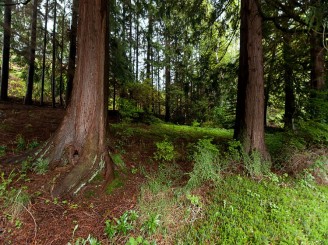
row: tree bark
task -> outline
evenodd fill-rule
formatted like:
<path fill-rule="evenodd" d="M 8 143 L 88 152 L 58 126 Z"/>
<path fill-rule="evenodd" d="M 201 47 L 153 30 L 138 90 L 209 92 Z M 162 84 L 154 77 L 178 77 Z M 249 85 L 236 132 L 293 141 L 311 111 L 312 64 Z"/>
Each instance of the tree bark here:
<path fill-rule="evenodd" d="M 45 74 L 45 66 L 46 56 L 47 38 L 47 30 L 48 18 L 49 8 L 48 10 L 49 4 L 49 0 L 46 0 L 45 11 L 45 20 L 44 33 L 43 46 L 42 69 L 42 73 L 41 86 L 41 90 L 40 105 L 43 105 L 44 103 L 44 92 Z"/>
<path fill-rule="evenodd" d="M 270 93 L 273 82 L 274 70 L 274 66 L 276 59 L 277 45 L 274 45 L 274 46 L 272 50 L 272 54 L 271 58 L 270 63 L 267 80 L 266 82 L 265 93 L 265 98 L 264 117 L 264 122 L 265 128 L 267 125 L 267 113 L 269 102 L 270 97 Z"/>
<path fill-rule="evenodd" d="M 262 31 L 262 20 L 259 11 L 259 6 L 257 6 L 256 0 L 241 0 L 241 7 L 240 51 L 239 66 L 238 89 L 237 99 L 236 116 L 234 138 L 240 141 L 245 152 L 251 154 L 254 150 L 260 153 L 263 159 L 269 159 L 269 155 L 267 151 L 264 139 L 264 87 L 263 64 Z"/>
<path fill-rule="evenodd" d="M 34 81 L 35 65 L 35 58 L 36 46 L 37 30 L 36 32 L 37 24 L 38 4 L 38 0 L 34 0 L 33 5 L 32 19 L 31 32 L 30 47 L 29 64 L 28 77 L 26 95 L 25 94 L 24 104 L 27 105 L 31 105 L 33 102 L 32 98 Z"/>
<path fill-rule="evenodd" d="M 67 75 L 67 79 L 66 98 L 66 106 L 69 104 L 72 91 L 73 87 L 73 82 L 75 70 L 76 58 L 76 39 L 77 35 L 78 17 L 78 0 L 73 0 L 72 9 L 72 19 L 70 33 L 70 38 L 69 55 L 69 59 Z"/>
<path fill-rule="evenodd" d="M 310 38 L 311 50 L 311 88 L 315 90 L 320 90 L 324 88 L 325 86 L 325 65 L 324 52 L 325 50 L 322 44 L 322 37 L 318 34 L 313 31 L 312 30 Z"/>
<path fill-rule="evenodd" d="M 65 13 L 66 3 L 64 0 L 64 7 L 61 20 L 62 18 L 61 35 L 61 45 L 60 62 L 60 85 L 59 89 L 60 101 L 60 106 L 63 106 L 63 94 L 62 96 L 63 88 L 63 60 L 64 50 L 64 46 L 65 24 Z"/>
<path fill-rule="evenodd" d="M 11 0 L 7 0 L 5 1 L 4 22 L 3 46 L 2 55 L 2 66 L 1 83 L 1 87 L 0 100 L 4 100 L 4 101 L 8 99 L 8 91 L 9 71 L 10 47 L 11 33 L 11 18 L 12 14 L 11 9 L 12 7 L 10 6 L 11 2 Z"/>
<path fill-rule="evenodd" d="M 66 170 L 56 181 L 52 191 L 52 195 L 57 197 L 70 196 L 75 194 L 99 173 L 104 172 L 107 180 L 111 180 L 113 176 L 113 169 L 106 146 L 106 123 L 107 119 L 108 89 L 108 55 L 107 12 L 107 0 L 80 0 L 79 9 L 78 44 L 77 67 L 74 78 L 74 85 L 72 93 L 71 101 L 67 109 L 67 113 L 62 122 L 54 137 L 50 139 L 38 156 L 48 159 L 51 167 L 55 167 L 62 164 Z"/>
<path fill-rule="evenodd" d="M 56 47 L 56 30 L 57 12 L 57 0 L 54 0 L 54 9 L 53 26 L 52 43 L 53 47 L 52 54 L 52 80 L 51 84 L 52 98 L 52 107 L 55 108 L 56 106 L 56 99 L 55 101 L 56 95 Z"/>
<path fill-rule="evenodd" d="M 293 82 L 293 69 L 291 61 L 291 54 L 290 37 L 286 34 L 283 45 L 283 55 L 285 71 L 284 71 L 285 93 L 285 108 L 284 121 L 284 125 L 285 129 L 293 129 L 293 120 L 296 108 L 295 103 L 294 85 Z"/>
<path fill-rule="evenodd" d="M 171 85 L 171 61 L 169 52 L 170 48 L 170 31 L 168 26 L 166 26 L 165 35 L 165 52 L 166 50 L 165 59 L 165 122 L 169 122 L 171 118 Z M 166 12 L 166 18 L 169 19 L 170 17 L 170 8 L 168 5 Z"/>

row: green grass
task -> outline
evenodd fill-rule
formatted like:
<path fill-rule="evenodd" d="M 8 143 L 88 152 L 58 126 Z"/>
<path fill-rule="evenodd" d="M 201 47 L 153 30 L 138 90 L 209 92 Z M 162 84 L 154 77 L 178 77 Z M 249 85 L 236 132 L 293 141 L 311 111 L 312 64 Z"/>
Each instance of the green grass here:
<path fill-rule="evenodd" d="M 162 123 L 160 123 L 142 127 L 140 125 L 130 124 L 122 124 L 110 125 L 116 131 L 125 131 L 125 137 L 137 136 L 141 135 L 144 138 L 150 138 L 156 140 L 161 140 L 166 137 L 169 139 L 173 140 L 177 138 L 184 139 L 197 139 L 205 137 L 214 138 L 228 139 L 232 138 L 233 131 L 231 130 L 215 128 L 204 128 L 191 126 L 177 125 Z"/>
<path fill-rule="evenodd" d="M 180 244 L 327 244 L 328 238 L 328 187 L 320 187 L 313 189 L 303 187 L 293 183 L 276 182 L 268 181 L 257 182 L 247 178 L 238 176 L 229 176 L 224 180 L 219 188 L 212 193 L 212 202 L 206 209 L 206 213 L 205 217 L 192 226 L 188 226 L 185 230 L 183 237 L 178 238 Z"/>

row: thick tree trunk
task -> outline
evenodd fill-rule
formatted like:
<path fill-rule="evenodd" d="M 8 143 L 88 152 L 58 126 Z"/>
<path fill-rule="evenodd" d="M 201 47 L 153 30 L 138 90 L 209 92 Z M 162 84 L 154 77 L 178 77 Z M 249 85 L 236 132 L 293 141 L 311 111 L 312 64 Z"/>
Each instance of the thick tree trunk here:
<path fill-rule="evenodd" d="M 29 63 L 28 78 L 27 85 L 27 89 L 24 101 L 25 106 L 26 105 L 31 105 L 33 101 L 32 98 L 34 81 L 35 65 L 35 61 L 36 41 L 37 35 L 36 31 L 37 25 L 38 0 L 34 0 L 33 5 L 32 19 L 31 32 L 30 46 Z"/>
<path fill-rule="evenodd" d="M 264 140 L 264 87 L 263 64 L 262 33 L 262 20 L 255 0 L 241 0 L 241 28 L 239 69 L 237 102 L 236 115 L 236 121 L 235 125 L 234 138 L 238 140 L 242 143 L 245 152 L 249 153 L 256 151 L 260 153 L 264 159 L 269 159 L 269 157 Z"/>
<path fill-rule="evenodd" d="M 108 39 L 106 26 L 107 22 L 107 0 L 80 0 L 79 7 L 79 14 L 77 67 L 74 79 L 74 85 L 72 93 L 71 101 L 67 109 L 67 113 L 54 137 L 47 144 L 39 156 L 48 159 L 51 167 L 55 167 L 59 165 L 64 165 L 66 170 L 64 174 L 57 179 L 52 192 L 53 196 L 59 196 L 74 195 L 85 185 L 90 181 L 99 173 L 105 171 L 105 175 L 107 179 L 111 179 L 113 175 L 113 170 L 106 146 L 106 128 L 108 96 L 107 97 L 108 81 L 107 67 L 108 57 Z"/>
<path fill-rule="evenodd" d="M 46 56 L 47 38 L 47 29 L 48 19 L 48 15 L 49 9 L 48 11 L 49 4 L 49 0 L 46 0 L 45 11 L 45 20 L 44 33 L 43 46 L 42 69 L 42 73 L 41 86 L 41 90 L 40 105 L 43 105 L 44 103 L 44 93 L 45 75 L 45 66 Z"/>
<path fill-rule="evenodd" d="M 78 18 L 78 0 L 73 0 L 72 9 L 72 19 L 70 33 L 69 57 L 69 60 L 67 73 L 67 77 L 66 98 L 66 106 L 69 104 L 72 91 L 73 87 L 73 82 L 75 70 L 76 56 L 76 38 L 77 34 Z"/>
<path fill-rule="evenodd" d="M 11 16 L 12 16 L 10 3 L 11 5 L 11 0 L 7 0 L 5 2 L 6 6 L 5 4 L 4 17 L 4 24 L 3 22 L 4 29 L 3 40 L 2 61 L 2 68 L 1 81 L 1 85 L 0 100 L 7 100 L 8 98 L 8 91 L 9 71 L 10 47 L 11 33 Z"/>

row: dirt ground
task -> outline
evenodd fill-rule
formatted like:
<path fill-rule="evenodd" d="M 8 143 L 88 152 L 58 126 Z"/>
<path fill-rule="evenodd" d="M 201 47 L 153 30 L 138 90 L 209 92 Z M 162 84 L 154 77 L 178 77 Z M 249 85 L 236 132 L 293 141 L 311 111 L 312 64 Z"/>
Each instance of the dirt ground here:
<path fill-rule="evenodd" d="M 62 245 L 72 241 L 74 227 L 78 229 L 74 233 L 74 238 L 81 237 L 86 238 L 90 233 L 104 244 L 109 244 L 104 233 L 105 220 L 120 216 L 126 210 L 133 209 L 136 205 L 139 187 L 144 180 L 141 175 L 137 174 L 126 173 L 122 176 L 124 180 L 124 185 L 114 190 L 110 195 L 105 193 L 102 184 L 96 181 L 88 186 L 83 192 L 72 200 L 57 200 L 52 198 L 50 194 L 50 182 L 55 177 L 59 170 L 52 170 L 43 175 L 28 172 L 26 177 L 17 180 L 18 175 L 13 183 L 13 187 L 18 189 L 24 187 L 28 193 L 30 200 L 27 205 L 15 208 L 21 210 L 18 215 L 10 220 L 10 215 L 16 210 L 9 210 L 4 206 L 0 210 L 0 244 L 54 244 Z M 6 160 L 26 151 L 17 151 L 17 137 L 25 139 L 27 145 L 34 140 L 41 143 L 47 140 L 54 133 L 65 113 L 65 109 L 59 108 L 54 109 L 49 106 L 42 107 L 38 106 L 25 106 L 20 103 L 0 103 L 0 146 L 6 145 L 6 155 L 0 159 L 0 173 L 4 172 L 7 177 L 15 168 L 17 174 L 21 168 L 21 163 L 7 164 Z M 129 166 L 129 162 L 124 162 Z"/>

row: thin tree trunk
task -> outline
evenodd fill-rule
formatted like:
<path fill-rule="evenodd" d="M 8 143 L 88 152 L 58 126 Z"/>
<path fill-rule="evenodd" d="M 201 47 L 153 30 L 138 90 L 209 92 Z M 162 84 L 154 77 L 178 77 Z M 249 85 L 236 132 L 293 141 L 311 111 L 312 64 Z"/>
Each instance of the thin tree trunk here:
<path fill-rule="evenodd" d="M 285 129 L 293 129 L 293 119 L 295 112 L 295 97 L 294 93 L 293 74 L 293 68 L 291 64 L 291 52 L 290 41 L 290 37 L 286 36 L 289 34 L 286 34 L 285 39 L 283 45 L 283 54 L 285 71 L 284 71 L 285 93 L 285 108 L 284 121 L 284 125 Z"/>
<path fill-rule="evenodd" d="M 320 90 L 324 88 L 325 86 L 325 63 L 324 54 L 325 50 L 322 44 L 322 37 L 318 34 L 313 31 L 312 30 L 310 39 L 311 49 L 311 88 L 315 90 Z"/>
<path fill-rule="evenodd" d="M 170 33 L 169 28 L 170 27 L 166 26 L 165 35 L 165 52 L 166 50 L 165 59 L 165 122 L 169 122 L 171 118 L 171 85 L 171 61 L 169 52 L 170 48 Z M 169 19 L 170 17 L 170 8 L 168 5 L 166 12 L 166 18 Z"/>
<path fill-rule="evenodd" d="M 42 66 L 42 73 L 41 90 L 40 105 L 43 105 L 44 103 L 44 93 L 45 75 L 45 66 L 46 56 L 47 38 L 47 29 L 48 19 L 48 15 L 49 9 L 48 11 L 49 4 L 49 0 L 46 0 L 45 13 L 45 22 L 44 31 L 43 48 Z"/>
<path fill-rule="evenodd" d="M 73 87 L 73 82 L 75 70 L 76 56 L 76 38 L 77 34 L 78 18 L 78 0 L 73 0 L 72 9 L 72 17 L 70 33 L 69 57 L 68 69 L 67 73 L 67 77 L 66 98 L 66 106 L 69 104 L 72 91 Z"/>
<path fill-rule="evenodd" d="M 52 195 L 56 197 L 70 196 L 77 193 L 99 173 L 103 172 L 107 180 L 113 179 L 113 169 L 106 145 L 106 130 L 108 95 L 108 35 L 106 26 L 108 22 L 107 17 L 107 0 L 80 0 L 79 7 L 79 14 L 77 67 L 74 79 L 74 84 L 71 101 L 67 109 L 67 113 L 55 135 L 47 144 L 39 154 L 39 156 L 48 159 L 51 167 L 53 168 L 59 165 L 63 165 L 60 175 L 55 181 L 52 191 Z"/>
<path fill-rule="evenodd" d="M 269 157 L 264 140 L 264 87 L 263 64 L 262 31 L 262 21 L 256 1 L 257 0 L 241 0 L 241 26 L 239 70 L 237 103 L 235 129 L 234 134 L 234 138 L 240 141 L 243 146 L 244 151 L 249 154 L 255 151 L 259 152 L 263 159 L 269 159 Z"/>
<path fill-rule="evenodd" d="M 167 63 L 165 67 L 165 121 L 168 122 L 170 121 L 171 117 L 171 107 L 170 109 L 171 102 L 171 98 L 170 94 L 171 94 L 170 90 L 171 84 L 171 77 L 170 64 L 170 60 L 168 57 L 166 61 Z M 168 44 L 168 42 L 167 41 L 166 48 Z"/>
<path fill-rule="evenodd" d="M 277 47 L 275 44 L 274 47 L 272 51 L 272 56 L 270 61 L 270 65 L 268 73 L 268 76 L 265 89 L 265 100 L 264 123 L 266 127 L 267 125 L 267 115 L 268 103 L 270 99 L 270 94 L 271 88 L 273 81 L 274 70 L 274 66 L 276 58 L 276 51 Z"/>
<path fill-rule="evenodd" d="M 11 8 L 13 8 L 9 5 L 11 4 L 11 0 L 6 0 L 5 3 L 4 18 L 4 22 L 3 27 L 4 25 L 3 44 L 2 56 L 1 87 L 0 100 L 4 100 L 2 101 L 8 100 L 8 92 L 9 70 L 10 51 L 11 33 L 11 19 L 12 15 Z"/>
<path fill-rule="evenodd" d="M 133 17 L 132 10 L 132 4 L 131 0 L 129 2 L 129 58 L 130 64 L 134 63 L 132 61 L 132 49 L 133 45 L 132 40 L 133 42 L 132 33 L 132 15 Z M 133 75 L 133 71 L 134 67 L 132 67 L 132 73 Z"/>
<path fill-rule="evenodd" d="M 135 74 L 136 80 L 138 83 L 139 75 L 139 10 L 138 5 L 139 7 L 139 1 L 137 0 L 136 3 L 137 8 L 136 17 L 136 49 L 135 53 L 136 57 L 136 67 Z"/>
<path fill-rule="evenodd" d="M 62 94 L 63 88 L 63 63 L 64 45 L 64 40 L 65 30 L 64 32 L 65 24 L 65 13 L 66 1 L 64 1 L 64 8 L 62 18 L 62 22 L 61 45 L 60 62 L 60 86 L 59 90 L 60 100 L 60 106 L 63 106 L 63 98 Z"/>
<path fill-rule="evenodd" d="M 30 48 L 29 63 L 28 78 L 27 85 L 27 89 L 24 102 L 25 105 L 29 105 L 33 103 L 32 97 L 33 91 L 34 80 L 35 66 L 35 58 L 36 44 L 36 40 L 37 36 L 36 35 L 37 21 L 38 1 L 39 0 L 34 0 L 33 5 L 32 19 L 31 32 Z"/>
<path fill-rule="evenodd" d="M 56 29 L 57 11 L 57 0 L 54 0 L 54 11 L 53 28 L 52 43 L 53 47 L 52 60 L 52 81 L 51 85 L 52 93 L 52 107 L 54 108 L 56 107 L 56 103 L 55 99 L 56 95 L 56 47 Z"/>
<path fill-rule="evenodd" d="M 151 75 L 151 58 L 152 40 L 153 26 L 153 22 L 152 18 L 151 13 L 148 13 L 148 31 L 146 36 L 147 40 L 147 46 L 146 69 L 146 78 L 148 83 L 150 83 Z"/>

